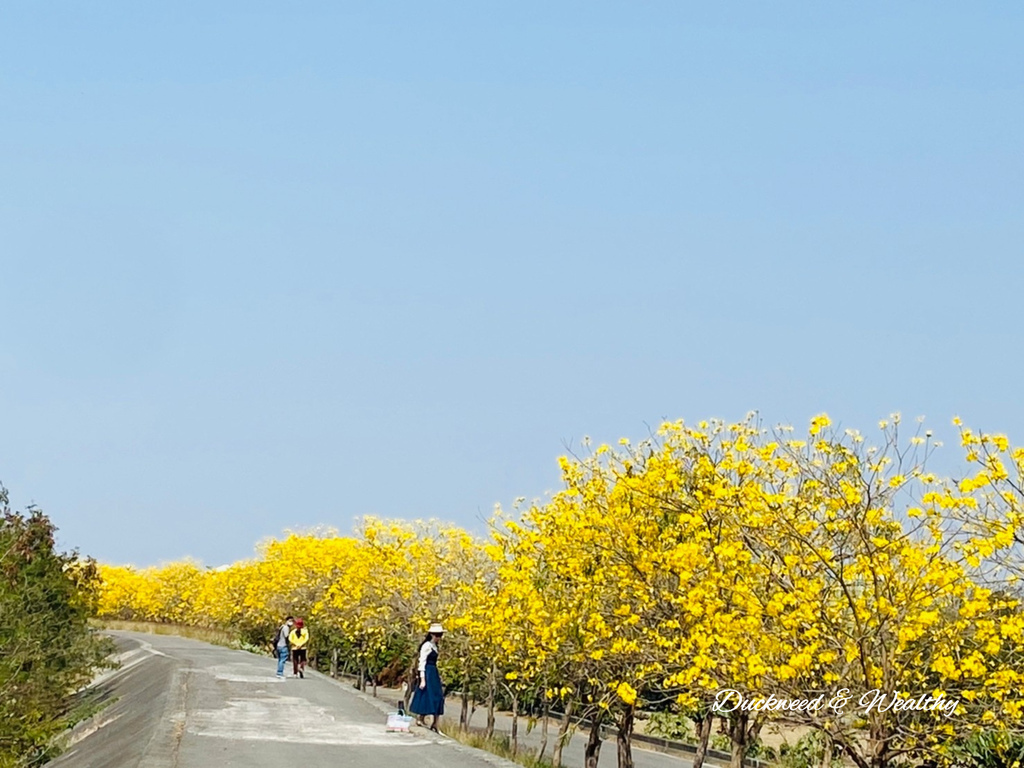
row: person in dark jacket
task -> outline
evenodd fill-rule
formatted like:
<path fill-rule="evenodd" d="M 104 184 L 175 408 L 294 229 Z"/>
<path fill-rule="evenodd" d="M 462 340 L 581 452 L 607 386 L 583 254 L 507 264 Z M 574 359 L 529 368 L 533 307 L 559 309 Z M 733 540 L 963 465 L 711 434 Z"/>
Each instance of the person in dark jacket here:
<path fill-rule="evenodd" d="M 424 716 L 432 715 L 431 731 L 438 732 L 438 720 L 444 711 L 444 691 L 437 668 L 437 660 L 439 652 L 439 645 L 444 633 L 442 625 L 434 622 L 429 628 L 426 636 L 419 648 L 418 676 L 419 683 L 410 703 L 409 710 L 417 716 L 417 724 L 425 726 Z"/>
<path fill-rule="evenodd" d="M 275 651 L 278 660 L 277 673 L 277 678 L 283 680 L 285 665 L 289 657 L 289 644 L 288 639 L 294 620 L 292 616 L 288 616 L 283 624 L 278 630 L 274 641 Z"/>

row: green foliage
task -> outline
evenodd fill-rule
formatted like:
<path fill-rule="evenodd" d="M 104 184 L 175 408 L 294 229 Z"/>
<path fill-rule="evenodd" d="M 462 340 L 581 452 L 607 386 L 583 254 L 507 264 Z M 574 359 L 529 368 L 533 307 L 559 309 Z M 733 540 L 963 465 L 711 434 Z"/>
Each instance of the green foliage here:
<path fill-rule="evenodd" d="M 667 711 L 659 711 L 651 714 L 648 720 L 647 731 L 651 735 L 682 742 L 693 743 L 696 738 L 695 730 L 692 719 L 688 716 Z"/>
<path fill-rule="evenodd" d="M 773 748 L 765 744 L 759 740 L 755 740 L 749 747 L 744 757 L 769 762 L 776 762 L 779 758 L 778 752 Z"/>
<path fill-rule="evenodd" d="M 71 715 L 73 693 L 88 682 L 96 668 L 102 666 L 111 646 L 91 631 L 88 622 L 94 606 L 97 576 L 95 563 L 80 559 L 76 553 L 59 553 L 55 548 L 53 523 L 39 510 L 30 508 L 25 514 L 11 512 L 6 491 L 0 485 L 0 648 L 4 648 L 0 658 L 0 768 L 35 765 L 48 758 L 53 736 L 67 726 Z"/>
<path fill-rule="evenodd" d="M 1001 730 L 993 729 L 976 732 L 956 745 L 953 750 L 956 764 L 965 768 L 1020 768 L 1024 763 L 1024 734 Z"/>
<path fill-rule="evenodd" d="M 783 744 L 780 749 L 779 761 L 782 768 L 821 768 L 826 754 L 826 736 L 820 731 L 815 730 L 807 733 L 793 744 Z M 834 750 L 830 762 L 831 768 L 841 768 L 843 761 L 838 750 Z"/>
<path fill-rule="evenodd" d="M 771 762 L 778 760 L 779 756 L 773 748 L 757 739 L 750 743 L 744 756 L 745 758 L 761 760 Z M 710 742 L 711 749 L 727 753 L 731 753 L 733 746 L 729 736 L 726 734 L 721 733 L 712 735 Z"/>

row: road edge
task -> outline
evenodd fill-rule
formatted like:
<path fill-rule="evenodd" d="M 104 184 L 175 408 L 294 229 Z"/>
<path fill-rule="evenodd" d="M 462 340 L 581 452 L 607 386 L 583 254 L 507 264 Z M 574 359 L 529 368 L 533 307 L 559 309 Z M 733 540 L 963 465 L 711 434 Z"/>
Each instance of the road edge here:
<path fill-rule="evenodd" d="M 522 768 L 522 765 L 506 758 L 501 757 L 484 749 L 469 746 L 461 743 L 452 738 L 445 735 L 436 736 L 427 731 L 420 729 L 415 729 L 411 731 L 415 737 L 433 743 L 440 744 L 455 751 L 474 756 L 498 768 Z M 354 697 L 367 703 L 386 714 L 395 711 L 395 706 L 382 699 L 361 691 L 340 679 L 334 678 L 315 670 L 306 669 L 307 675 L 320 677 L 335 685 Z"/>

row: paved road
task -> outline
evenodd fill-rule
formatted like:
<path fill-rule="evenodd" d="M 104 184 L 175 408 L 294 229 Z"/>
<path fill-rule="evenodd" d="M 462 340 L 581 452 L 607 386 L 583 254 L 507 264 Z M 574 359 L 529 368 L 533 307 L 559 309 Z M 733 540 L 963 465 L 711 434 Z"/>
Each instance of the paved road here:
<path fill-rule="evenodd" d="M 176 637 L 112 631 L 120 652 L 120 667 L 97 680 L 93 687 L 111 703 L 72 734 L 69 750 L 50 765 L 54 768 L 273 768 L 293 764 L 309 768 L 345 766 L 377 767 L 416 764 L 418 768 L 448 767 L 453 768 L 513 767 L 513 763 L 415 727 L 412 734 L 384 732 L 385 715 L 397 693 L 381 690 L 381 700 L 355 691 L 352 686 L 310 671 L 304 679 L 276 679 L 274 659 Z M 689 763 L 677 757 L 634 748 L 636 768 L 689 768 Z M 563 753 L 566 768 L 583 767 L 584 734 L 576 734 Z M 525 720 L 520 723 L 520 743 L 529 747 L 540 743 L 539 727 L 527 735 Z M 617 764 L 613 739 L 603 744 L 601 765 L 610 766 Z M 498 712 L 497 731 L 509 731 L 512 719 Z M 458 721 L 458 703 L 450 700 L 448 718 Z M 482 725 L 487 713 L 478 708 L 472 723 Z M 553 722 L 548 750 L 556 735 Z"/>
<path fill-rule="evenodd" d="M 55 768 L 271 768 L 293 764 L 309 768 L 345 766 L 377 767 L 416 764 L 418 768 L 478 768 L 512 765 L 508 762 L 420 729 L 415 734 L 387 733 L 384 728 L 386 706 L 321 675 L 311 673 L 304 679 L 276 679 L 273 659 L 175 637 L 113 632 L 120 651 L 121 668 L 102 677 L 95 685 L 113 703 L 73 733 L 69 750 L 51 765 Z"/>

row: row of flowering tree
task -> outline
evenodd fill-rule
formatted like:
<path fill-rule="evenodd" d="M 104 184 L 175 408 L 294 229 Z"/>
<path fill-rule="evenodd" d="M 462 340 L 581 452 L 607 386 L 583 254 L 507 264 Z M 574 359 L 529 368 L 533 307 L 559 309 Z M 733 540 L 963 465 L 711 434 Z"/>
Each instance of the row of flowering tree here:
<path fill-rule="evenodd" d="M 694 766 L 703 763 L 716 716 L 730 738 L 733 768 L 739 768 L 766 723 L 777 718 L 818 732 L 824 767 L 840 756 L 860 768 L 964 763 L 964 746 L 980 732 L 1016 735 L 1024 722 L 1024 620 L 1016 580 L 1024 565 L 1024 453 L 1001 436 L 960 430 L 968 465 L 959 481 L 937 479 L 926 467 L 935 446 L 928 432 L 903 437 L 898 416 L 882 423 L 875 442 L 817 416 L 802 436 L 787 428 L 764 429 L 753 416 L 740 424 L 669 422 L 641 444 L 602 445 L 561 461 L 563 488 L 546 501 L 495 516 L 488 538 L 480 540 L 453 526 L 365 519 L 354 535 L 296 534 L 263 544 L 256 559 L 213 571 L 188 562 L 147 569 L 103 567 L 102 616 L 224 627 L 253 642 L 268 638 L 285 613 L 303 613 L 312 621 L 321 659 L 340 651 L 366 679 L 408 669 L 421 632 L 433 619 L 446 621 L 445 677 L 461 694 L 461 722 L 474 706 L 487 704 L 489 729 L 497 701 L 513 711 L 513 745 L 521 717 L 541 717 L 544 749 L 548 746 L 548 716 L 555 713 L 559 729 L 550 741 L 556 765 L 569 730 L 581 724 L 587 732 L 585 764 L 597 765 L 606 728 L 615 731 L 618 765 L 632 766 L 632 732 L 638 708 L 671 709 L 693 720 L 699 743 Z M 784 709 L 750 704 L 768 697 L 819 704 Z"/>

